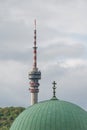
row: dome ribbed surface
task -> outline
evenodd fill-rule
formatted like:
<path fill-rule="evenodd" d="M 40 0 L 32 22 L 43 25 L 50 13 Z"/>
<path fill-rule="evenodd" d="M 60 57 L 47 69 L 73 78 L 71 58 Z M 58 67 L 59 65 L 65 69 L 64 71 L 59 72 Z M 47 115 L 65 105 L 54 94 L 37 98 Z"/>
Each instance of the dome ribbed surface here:
<path fill-rule="evenodd" d="M 55 99 L 57 100 L 52 99 L 52 100 L 41 102 L 32 106 L 29 107 L 20 114 L 16 119 L 12 125 L 13 126 L 9 129 L 12 130 L 87 130 L 87 112 L 78 106 L 74 104 L 68 102 L 62 101 Z"/>

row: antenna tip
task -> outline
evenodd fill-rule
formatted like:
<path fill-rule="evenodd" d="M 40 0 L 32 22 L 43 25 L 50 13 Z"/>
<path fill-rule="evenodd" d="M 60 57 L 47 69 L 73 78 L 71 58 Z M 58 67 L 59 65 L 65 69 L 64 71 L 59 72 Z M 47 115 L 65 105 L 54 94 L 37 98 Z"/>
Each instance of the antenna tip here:
<path fill-rule="evenodd" d="M 36 30 L 36 18 L 34 21 L 35 28 Z"/>

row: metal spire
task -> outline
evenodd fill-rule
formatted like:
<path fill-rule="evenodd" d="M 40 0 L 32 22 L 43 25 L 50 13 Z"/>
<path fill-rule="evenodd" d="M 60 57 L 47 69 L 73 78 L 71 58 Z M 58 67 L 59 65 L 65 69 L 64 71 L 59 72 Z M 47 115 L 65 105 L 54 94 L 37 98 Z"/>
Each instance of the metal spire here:
<path fill-rule="evenodd" d="M 53 97 L 57 97 L 55 96 L 56 90 L 55 92 L 56 86 L 57 83 L 55 81 L 51 84 L 53 84 Z"/>

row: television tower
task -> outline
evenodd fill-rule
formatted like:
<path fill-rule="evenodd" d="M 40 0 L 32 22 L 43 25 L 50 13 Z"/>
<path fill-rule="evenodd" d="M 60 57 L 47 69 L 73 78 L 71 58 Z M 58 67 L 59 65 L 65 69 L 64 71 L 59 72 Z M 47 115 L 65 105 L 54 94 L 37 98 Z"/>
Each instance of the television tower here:
<path fill-rule="evenodd" d="M 30 85 L 29 90 L 31 94 L 31 105 L 32 105 L 38 102 L 38 96 L 39 88 L 38 88 L 40 84 L 39 85 L 39 81 L 41 78 L 41 72 L 38 70 L 37 65 L 37 52 L 36 39 L 36 19 L 34 22 L 35 26 L 34 33 L 34 41 L 33 54 L 33 67 L 30 73 L 29 72 Z"/>

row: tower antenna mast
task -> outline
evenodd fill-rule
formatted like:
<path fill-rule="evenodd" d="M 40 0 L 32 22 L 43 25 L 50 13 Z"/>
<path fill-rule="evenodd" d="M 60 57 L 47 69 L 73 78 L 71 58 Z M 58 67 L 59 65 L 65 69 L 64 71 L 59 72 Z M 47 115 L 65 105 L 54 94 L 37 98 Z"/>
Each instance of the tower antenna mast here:
<path fill-rule="evenodd" d="M 37 45 L 36 40 L 36 19 L 34 22 L 35 26 L 34 33 L 34 45 L 33 50 L 34 56 L 33 61 L 34 59 L 33 68 L 36 69 L 37 67 L 37 48 L 36 43 Z"/>
<path fill-rule="evenodd" d="M 34 41 L 33 54 L 33 67 L 30 73 L 29 72 L 30 85 L 29 90 L 31 94 L 31 105 L 32 105 L 38 102 L 38 96 L 39 88 L 38 88 L 40 84 L 39 85 L 39 81 L 41 78 L 41 72 L 38 70 L 37 65 L 37 48 L 36 43 L 37 45 L 36 39 L 37 35 L 36 37 L 36 19 L 34 22 L 35 27 L 34 32 Z"/>

